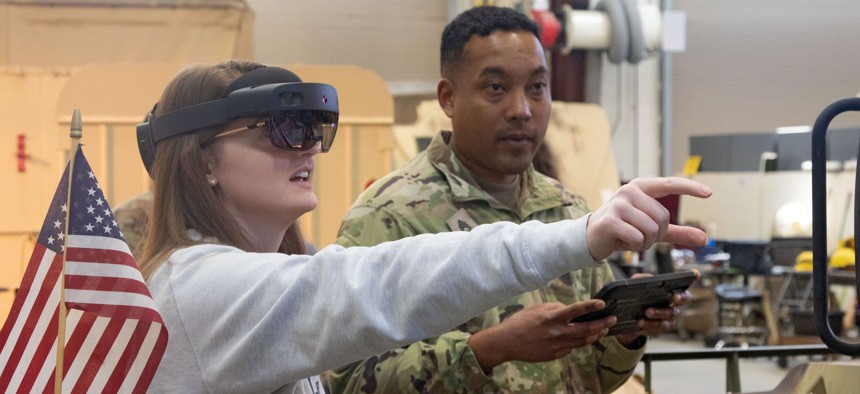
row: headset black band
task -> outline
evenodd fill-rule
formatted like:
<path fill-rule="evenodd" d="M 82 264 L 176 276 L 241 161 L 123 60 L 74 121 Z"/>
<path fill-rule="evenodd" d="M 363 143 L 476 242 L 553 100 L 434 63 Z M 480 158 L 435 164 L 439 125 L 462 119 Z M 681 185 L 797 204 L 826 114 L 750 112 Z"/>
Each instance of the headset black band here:
<path fill-rule="evenodd" d="M 152 132 L 152 137 L 153 143 L 157 143 L 165 139 L 204 128 L 226 123 L 229 121 L 226 110 L 227 100 L 222 99 L 216 101 L 208 102 L 185 108 L 153 118 L 149 121 Z"/>
<path fill-rule="evenodd" d="M 279 67 L 266 67 L 264 66 L 248 72 L 238 78 L 225 88 L 221 98 L 225 98 L 235 91 L 244 88 L 279 83 L 290 83 L 295 82 L 299 83 L 303 82 L 297 75 L 290 71 Z"/>
<path fill-rule="evenodd" d="M 288 82 L 241 88 L 229 93 L 228 97 L 184 108 L 156 117 L 150 117 L 147 122 L 137 125 L 137 138 L 141 156 L 148 172 L 153 161 L 157 143 L 166 139 L 184 134 L 196 132 L 205 128 L 225 124 L 240 118 L 263 117 L 285 112 L 304 111 L 319 112 L 321 117 L 326 117 L 326 113 L 339 113 L 336 89 L 330 85 L 318 83 Z"/>

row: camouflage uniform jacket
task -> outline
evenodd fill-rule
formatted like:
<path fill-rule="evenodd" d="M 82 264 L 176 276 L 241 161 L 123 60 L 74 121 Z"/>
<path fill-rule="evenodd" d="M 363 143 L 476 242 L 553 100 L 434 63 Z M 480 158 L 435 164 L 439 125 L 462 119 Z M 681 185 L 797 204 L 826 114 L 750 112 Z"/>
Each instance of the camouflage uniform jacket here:
<path fill-rule="evenodd" d="M 556 301 L 568 304 L 589 299 L 604 283 L 613 279 L 610 267 L 604 266 L 571 272 L 551 282 L 549 286 L 516 297 L 440 336 L 381 354 L 331 372 L 329 377 L 331 392 L 378 393 L 438 392 L 443 393 L 522 392 L 527 393 L 610 392 L 622 384 L 632 372 L 644 352 L 644 347 L 637 350 L 626 349 L 611 336 L 591 346 L 574 350 L 569 356 L 555 361 L 540 363 L 510 362 L 497 366 L 490 377 L 484 374 L 467 342 L 470 334 L 498 324 L 507 317 L 529 305 Z M 401 168 L 377 181 L 362 194 L 347 214 L 341 227 L 337 243 L 346 246 L 362 245 L 369 246 L 386 241 L 420 234 L 470 229 L 479 224 L 501 221 L 521 222 L 532 220 L 547 222 L 577 218 L 587 214 L 584 202 L 565 191 L 559 183 L 530 169 L 521 176 L 520 212 L 514 212 L 477 187 L 446 144 L 448 132 L 436 136 L 427 149 Z"/>

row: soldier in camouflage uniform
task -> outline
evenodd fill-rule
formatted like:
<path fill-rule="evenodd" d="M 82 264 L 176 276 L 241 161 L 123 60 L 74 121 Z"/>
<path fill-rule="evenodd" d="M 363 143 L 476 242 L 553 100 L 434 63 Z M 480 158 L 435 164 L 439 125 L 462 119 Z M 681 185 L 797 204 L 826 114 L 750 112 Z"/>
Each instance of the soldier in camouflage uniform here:
<path fill-rule="evenodd" d="M 548 73 L 536 26 L 523 15 L 508 9 L 477 7 L 461 15 L 445 28 L 442 42 L 442 79 L 437 90 L 440 104 L 452 121 L 454 131 L 437 134 L 427 149 L 403 167 L 375 182 L 359 197 L 344 219 L 336 243 L 346 246 L 369 245 L 419 234 L 469 230 L 480 224 L 503 221 L 520 223 L 531 220 L 550 222 L 588 215 L 584 201 L 568 193 L 558 182 L 536 172 L 530 164 L 546 131 L 549 115 Z M 583 303 L 613 276 L 608 266 L 571 272 L 551 282 L 548 287 L 520 295 L 449 332 L 333 371 L 329 377 L 331 392 L 378 393 L 438 392 L 443 393 L 501 392 L 560 393 L 611 392 L 629 377 L 644 352 L 645 337 L 634 334 L 602 338 L 606 331 L 590 331 L 559 353 L 548 350 L 560 341 L 551 334 L 560 328 L 539 324 L 556 318 L 555 324 L 566 326 L 574 315 L 557 316 L 558 311 Z M 656 333 L 669 326 L 663 324 L 674 319 L 675 310 L 668 308 L 650 317 L 642 334 Z"/>
<path fill-rule="evenodd" d="M 455 330 L 438 337 L 379 355 L 335 372 L 329 377 L 332 393 L 475 392 L 526 392 L 543 393 L 600 391 L 617 387 L 628 377 L 640 359 L 643 349 L 630 350 L 623 347 L 613 338 L 605 338 L 597 345 L 576 350 L 567 357 L 552 362 L 534 363 L 512 361 L 495 368 L 491 376 L 484 374 L 467 341 L 472 334 L 497 325 L 512 314 L 528 306 L 553 302 L 572 304 L 587 299 L 613 276 L 609 267 L 604 265 L 600 268 L 575 271 L 551 282 L 549 287 L 523 294 L 467 322 Z M 519 183 L 518 210 L 512 210 L 477 185 L 475 179 L 463 166 L 446 143 L 451 133 L 444 132 L 435 136 L 427 150 L 400 169 L 376 182 L 358 198 L 358 202 L 348 213 L 343 223 L 337 243 L 345 246 L 360 245 L 370 246 L 386 241 L 419 234 L 461 230 L 466 232 L 479 224 L 504 220 L 519 223 L 530 220 L 551 221 L 578 218 L 587 213 L 584 202 L 566 192 L 559 183 L 530 169 L 523 173 Z"/>

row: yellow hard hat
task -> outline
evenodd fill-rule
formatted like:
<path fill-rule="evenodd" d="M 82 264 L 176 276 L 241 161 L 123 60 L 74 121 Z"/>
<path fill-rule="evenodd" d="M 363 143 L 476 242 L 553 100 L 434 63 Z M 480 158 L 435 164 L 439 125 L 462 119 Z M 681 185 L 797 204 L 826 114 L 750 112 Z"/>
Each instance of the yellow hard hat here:
<path fill-rule="evenodd" d="M 795 265 L 794 267 L 795 271 L 812 271 L 813 267 L 813 256 L 812 251 L 803 251 L 799 253 L 795 260 Z"/>
<path fill-rule="evenodd" d="M 855 265 L 855 253 L 854 249 L 845 247 L 838 247 L 830 257 L 829 266 L 830 268 L 843 269 L 847 267 Z"/>

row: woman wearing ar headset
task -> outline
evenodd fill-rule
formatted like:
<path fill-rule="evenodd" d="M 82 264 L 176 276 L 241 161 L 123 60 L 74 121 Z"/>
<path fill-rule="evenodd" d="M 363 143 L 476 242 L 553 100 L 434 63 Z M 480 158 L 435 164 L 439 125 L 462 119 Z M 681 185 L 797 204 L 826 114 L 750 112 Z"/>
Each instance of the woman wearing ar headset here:
<path fill-rule="evenodd" d="M 616 248 L 642 250 L 658 240 L 703 246 L 707 236 L 698 229 L 668 226 L 668 216 L 653 215 L 655 201 L 647 196 L 636 199 L 619 197 L 587 218 L 550 224 L 532 222 L 521 225 L 498 223 L 463 232 L 425 235 L 382 244 L 372 248 L 327 246 L 313 256 L 305 255 L 297 219 L 317 206 L 312 187 L 315 155 L 330 145 L 333 134 L 326 136 L 304 123 L 284 129 L 289 122 L 272 117 L 250 117 L 196 130 L 182 130 L 178 135 L 159 141 L 151 165 L 154 205 L 150 227 L 139 263 L 170 334 L 167 349 L 149 389 L 156 392 L 322 392 L 318 373 L 424 338 L 434 336 L 515 295 L 538 287 L 568 271 L 597 265 Z M 242 88 L 279 83 L 301 83 L 300 79 L 288 70 L 242 61 L 228 61 L 220 64 L 188 66 L 166 86 L 153 118 L 225 97 Z M 697 182 L 680 179 L 660 179 L 642 183 L 658 194 L 679 193 L 707 198 L 711 191 Z M 605 334 L 609 325 L 605 320 L 569 326 L 593 342 Z M 602 300 L 576 305 L 582 314 L 603 308 Z"/>

